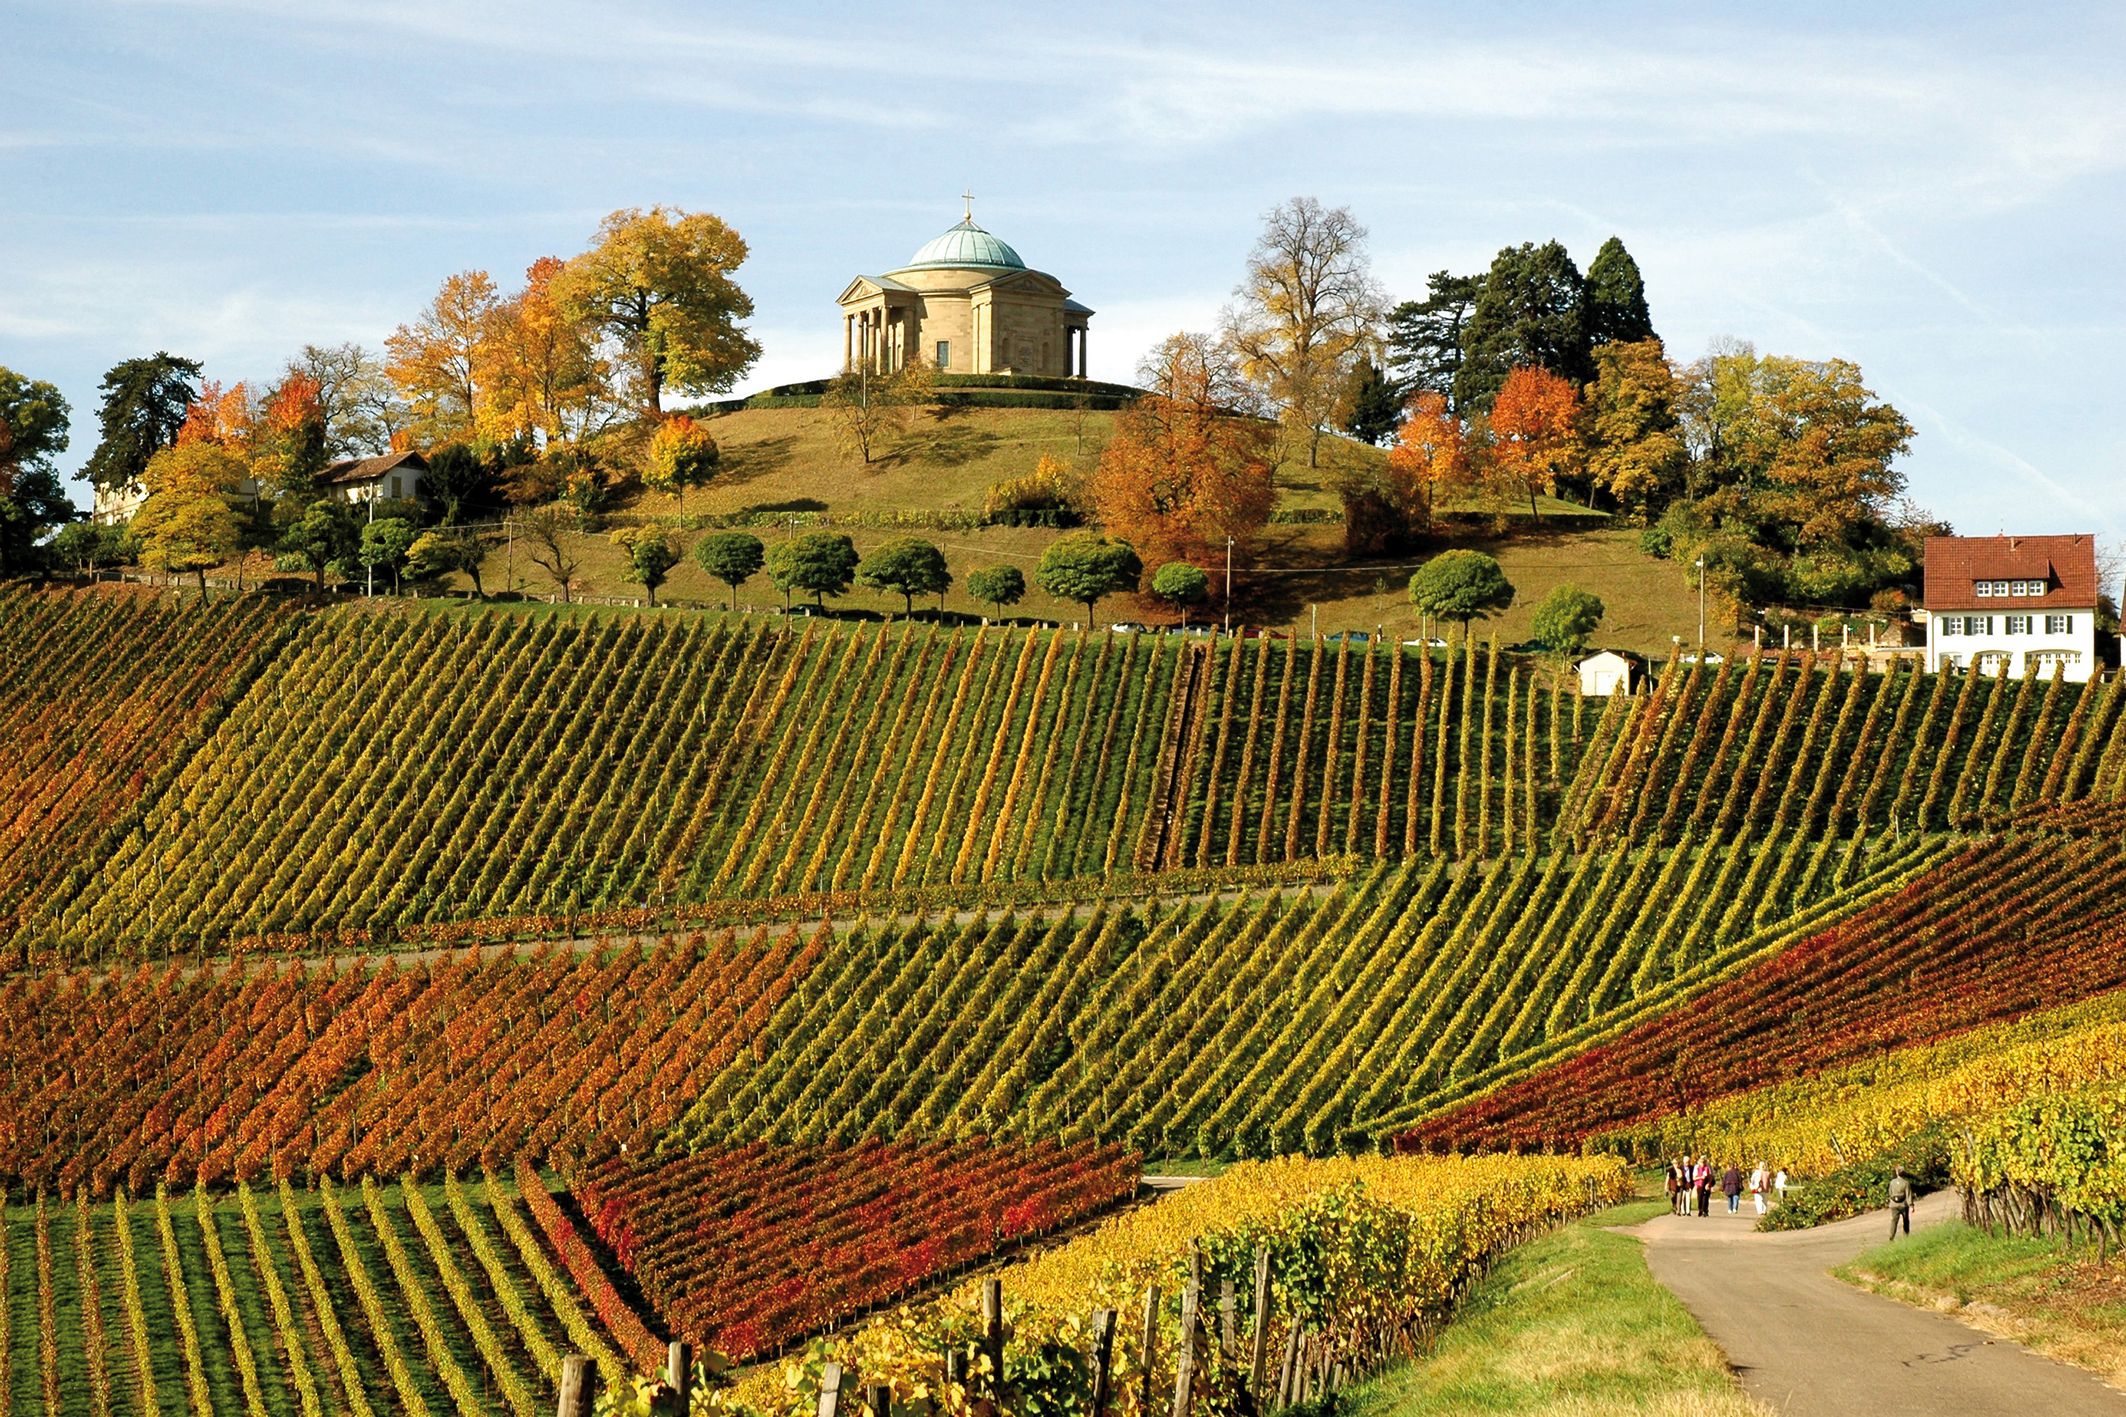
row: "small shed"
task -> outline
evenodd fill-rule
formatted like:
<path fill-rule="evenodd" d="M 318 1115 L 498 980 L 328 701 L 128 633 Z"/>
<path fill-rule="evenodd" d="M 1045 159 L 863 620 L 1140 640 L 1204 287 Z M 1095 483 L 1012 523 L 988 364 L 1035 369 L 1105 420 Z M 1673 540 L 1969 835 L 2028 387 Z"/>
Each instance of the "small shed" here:
<path fill-rule="evenodd" d="M 1577 665 L 1580 691 L 1583 696 L 1600 697 L 1634 694 L 1645 673 L 1646 661 L 1640 656 L 1626 651 L 1600 650 L 1580 660 Z"/>

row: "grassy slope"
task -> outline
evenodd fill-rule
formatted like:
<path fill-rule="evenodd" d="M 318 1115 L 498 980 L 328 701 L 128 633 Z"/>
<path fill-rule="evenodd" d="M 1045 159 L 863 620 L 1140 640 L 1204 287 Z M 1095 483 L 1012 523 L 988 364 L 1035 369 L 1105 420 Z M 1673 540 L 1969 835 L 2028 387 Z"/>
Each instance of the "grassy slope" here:
<path fill-rule="evenodd" d="M 868 514 L 908 511 L 978 511 L 991 483 L 1028 472 L 1044 453 L 1090 469 L 1112 431 L 1114 414 L 1060 410 L 982 409 L 923 414 L 896 447 L 866 468 L 839 452 L 828 417 L 816 409 L 754 409 L 721 416 L 712 425 L 725 459 L 713 483 L 678 496 L 644 493 L 628 510 L 653 515 L 791 511 Z M 1520 593 L 1516 606 L 1490 625 L 1508 643 L 1526 637 L 1535 604 L 1554 586 L 1568 582 L 1602 595 L 1610 608 L 1602 643 L 1665 654 L 1674 635 L 1695 639 L 1696 601 L 1682 570 L 1641 554 L 1634 530 L 1541 530 L 1491 538 L 1456 538 L 1496 554 Z M 1257 561 L 1280 569 L 1248 579 L 1243 561 L 1235 614 L 1247 623 L 1307 629 L 1317 606 L 1321 631 L 1386 628 L 1407 637 L 1421 628 L 1407 608 L 1404 585 L 1422 556 L 1352 567 L 1343 555 L 1341 525 L 1272 524 Z M 957 580 L 986 565 L 1016 564 L 1029 573 L 1054 532 L 1002 527 L 960 532 L 914 531 L 942 546 Z M 1331 511 L 1340 506 L 1332 485 L 1338 468 L 1385 454 L 1334 438 L 1326 442 L 1318 469 L 1296 461 L 1280 468 L 1281 508 Z M 584 539 L 580 578 L 587 594 L 637 596 L 618 549 L 603 535 Z M 519 548 L 513 562 L 499 549 L 482 570 L 487 587 L 546 594 L 552 584 Z M 676 602 L 721 605 L 729 593 L 689 561 L 675 569 L 662 597 Z M 1032 587 L 1015 614 L 1068 623 L 1082 618 L 1082 607 L 1055 601 Z M 1164 619 L 1156 607 L 1117 597 L 1100 606 L 1100 619 Z M 848 609 L 874 613 L 899 609 L 899 599 L 857 589 L 842 602 Z M 762 577 L 743 588 L 739 603 L 765 608 L 780 602 Z M 957 588 L 944 599 L 948 612 L 976 615 L 988 609 Z M 860 552 L 902 532 L 849 528 Z M 1580 510 L 1544 497 L 1543 514 Z"/>
<path fill-rule="evenodd" d="M 2126 1383 L 2126 1265 L 2099 1265 L 2092 1247 L 2070 1247 L 2057 1240 L 1993 1235 L 1959 1223 L 1929 1228 L 1908 1239 L 1872 1250 L 1837 1272 L 1842 1279 L 1904 1302 L 1947 1312 L 1980 1329 L 2005 1336 L 2055 1358 L 2096 1372 L 2115 1385 Z"/>
<path fill-rule="evenodd" d="M 1470 1296 L 1430 1357 L 1391 1372 L 1353 1395 L 1357 1417 L 1434 1417 L 1445 1414 L 1508 1413 L 1521 1417 L 1590 1417 L 1594 1414 L 1671 1414 L 1675 1417 L 1743 1417 L 1765 1411 L 1736 1389 L 1720 1353 L 1675 1299 L 1649 1276 L 1639 1243 L 1604 1226 L 1637 1221 L 1661 1205 L 1652 1202 L 1614 1209 L 1512 1251 Z"/>

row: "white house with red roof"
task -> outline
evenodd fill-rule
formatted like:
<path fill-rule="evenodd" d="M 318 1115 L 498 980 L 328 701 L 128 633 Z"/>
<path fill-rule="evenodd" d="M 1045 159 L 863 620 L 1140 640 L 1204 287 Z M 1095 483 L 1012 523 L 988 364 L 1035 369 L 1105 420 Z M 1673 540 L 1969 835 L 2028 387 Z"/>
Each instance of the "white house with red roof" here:
<path fill-rule="evenodd" d="M 2075 682 L 2088 680 L 2096 670 L 2096 625 L 2099 584 L 2093 535 L 2025 536 L 1927 538 L 1924 550 L 1924 608 L 1927 625 L 1927 670 L 1970 669 L 1993 675 L 2058 675 Z"/>

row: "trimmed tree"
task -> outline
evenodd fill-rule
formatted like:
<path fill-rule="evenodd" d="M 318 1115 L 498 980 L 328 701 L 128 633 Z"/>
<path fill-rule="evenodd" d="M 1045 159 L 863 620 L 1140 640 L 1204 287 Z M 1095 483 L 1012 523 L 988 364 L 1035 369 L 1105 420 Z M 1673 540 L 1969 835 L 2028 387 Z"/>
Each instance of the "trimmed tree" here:
<path fill-rule="evenodd" d="M 1606 611 L 1603 601 L 1592 594 L 1569 585 L 1561 585 L 1550 592 L 1539 604 L 1533 614 L 1532 639 L 1561 658 L 1573 656 L 1585 650 Z"/>
<path fill-rule="evenodd" d="M 413 521 L 400 517 L 387 517 L 362 526 L 357 553 L 359 561 L 367 568 L 386 571 L 390 576 L 395 594 L 400 587 L 402 574 L 410 559 L 412 547 L 418 536 Z"/>
<path fill-rule="evenodd" d="M 659 528 L 630 528 L 615 533 L 613 538 L 627 556 L 631 578 L 645 587 L 649 604 L 655 607 L 657 590 L 668 578 L 669 573 L 682 557 L 681 550 L 671 535 Z"/>
<path fill-rule="evenodd" d="M 761 570 L 765 562 L 765 547 L 758 537 L 741 531 L 722 531 L 703 538 L 694 549 L 695 559 L 710 576 L 731 588 L 730 608 L 736 612 L 736 589 Z"/>
<path fill-rule="evenodd" d="M 812 594 L 818 608 L 826 595 L 840 596 L 848 590 L 860 561 L 849 536 L 820 531 L 797 536 L 769 547 L 764 560 L 771 584 L 783 593 L 787 609 L 792 592 Z"/>
<path fill-rule="evenodd" d="M 1209 578 L 1201 569 L 1187 562 L 1172 562 L 1160 567 L 1154 575 L 1151 585 L 1152 593 L 1180 614 L 1183 626 L 1187 624 L 1188 611 L 1191 606 L 1202 603 L 1208 596 Z"/>
<path fill-rule="evenodd" d="M 424 579 L 438 577 L 451 572 L 465 574 L 471 582 L 476 598 L 486 599 L 480 571 L 488 549 L 478 534 L 467 528 L 450 526 L 431 530 L 418 536 L 409 548 L 408 565 L 413 575 Z"/>
<path fill-rule="evenodd" d="M 1465 631 L 1470 620 L 1505 609 L 1513 601 L 1514 589 L 1493 557 L 1471 549 L 1448 550 L 1426 562 L 1410 579 L 1409 592 L 1412 605 L 1423 614 L 1462 622 Z"/>
<path fill-rule="evenodd" d="M 1088 626 L 1092 623 L 1097 600 L 1107 595 L 1135 587 L 1142 573 L 1142 564 L 1132 547 L 1096 533 L 1082 532 L 1060 537 L 1045 550 L 1036 568 L 1036 580 L 1043 590 L 1056 598 L 1085 604 Z"/>
<path fill-rule="evenodd" d="M 1002 608 L 1018 604 L 1027 589 L 1024 574 L 1016 566 L 999 566 L 976 570 L 969 575 L 966 584 L 969 594 L 978 600 L 992 605 L 995 616 L 1001 618 Z"/>
<path fill-rule="evenodd" d="M 904 614 L 911 615 L 913 598 L 917 595 L 942 595 L 951 586 L 953 579 L 942 553 L 934 544 L 912 537 L 901 537 L 884 542 L 869 556 L 862 559 L 856 569 L 856 581 L 879 592 L 901 594 L 904 599 Z"/>

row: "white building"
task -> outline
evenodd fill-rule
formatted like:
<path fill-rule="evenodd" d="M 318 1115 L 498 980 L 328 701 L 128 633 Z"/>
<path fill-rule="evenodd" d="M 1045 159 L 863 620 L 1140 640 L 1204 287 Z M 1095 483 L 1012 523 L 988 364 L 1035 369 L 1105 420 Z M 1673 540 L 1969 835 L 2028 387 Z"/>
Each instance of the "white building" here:
<path fill-rule="evenodd" d="M 1577 667 L 1581 695 L 1591 697 L 1603 697 L 1633 694 L 1644 671 L 1644 661 L 1638 656 L 1611 650 L 1601 650 L 1579 661 Z"/>
<path fill-rule="evenodd" d="M 337 499 L 357 504 L 380 500 L 416 499 L 421 478 L 428 466 L 418 452 L 409 450 L 365 459 L 351 459 L 333 463 L 323 470 L 320 479 Z"/>
<path fill-rule="evenodd" d="M 2074 682 L 2087 681 L 2096 670 L 2096 614 L 2099 590 L 2093 535 L 1938 537 L 1925 541 L 1924 610 L 1927 632 L 1926 669 L 1972 669 L 1991 675 L 2059 674 Z"/>

